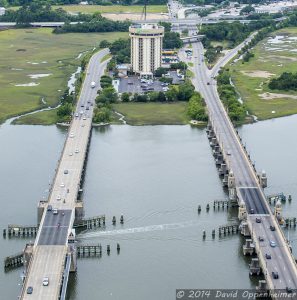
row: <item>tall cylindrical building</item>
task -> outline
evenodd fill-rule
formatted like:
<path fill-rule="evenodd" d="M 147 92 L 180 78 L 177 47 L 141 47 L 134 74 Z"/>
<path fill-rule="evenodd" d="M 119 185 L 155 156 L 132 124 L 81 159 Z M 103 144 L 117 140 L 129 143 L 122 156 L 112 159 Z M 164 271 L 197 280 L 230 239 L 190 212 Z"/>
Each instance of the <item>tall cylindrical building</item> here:
<path fill-rule="evenodd" d="M 129 33 L 131 40 L 131 57 L 132 71 L 140 75 L 148 76 L 152 76 L 155 70 L 161 66 L 162 43 L 164 35 L 164 27 L 154 24 L 135 24 L 129 27 Z"/>

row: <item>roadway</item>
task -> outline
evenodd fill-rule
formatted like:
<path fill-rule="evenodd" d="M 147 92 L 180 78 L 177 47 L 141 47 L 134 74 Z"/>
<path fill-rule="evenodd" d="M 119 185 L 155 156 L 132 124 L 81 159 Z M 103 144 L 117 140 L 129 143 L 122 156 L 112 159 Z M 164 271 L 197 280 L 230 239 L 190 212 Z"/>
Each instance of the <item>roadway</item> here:
<path fill-rule="evenodd" d="M 77 198 L 80 187 L 81 177 L 84 165 L 84 161 L 87 155 L 87 147 L 91 131 L 93 111 L 98 88 L 100 87 L 100 78 L 108 61 L 101 63 L 102 58 L 109 52 L 107 48 L 93 55 L 87 68 L 85 78 L 74 116 L 68 131 L 68 134 L 54 179 L 48 201 L 48 205 L 43 214 L 33 249 L 33 254 L 28 267 L 26 276 L 21 295 L 21 299 L 36 299 L 49 300 L 58 299 L 62 282 L 62 275 L 64 270 L 66 257 L 68 249 L 68 237 L 72 229 L 75 216 L 75 207 L 77 203 Z M 49 277 L 49 286 L 43 286 L 42 282 L 43 277 Z M 29 286 L 33 287 L 33 294 L 27 294 L 26 292 Z M 91 82 L 96 82 L 96 88 L 91 88 Z"/>
<path fill-rule="evenodd" d="M 297 270 L 295 261 L 289 250 L 288 244 L 267 203 L 266 198 L 262 189 L 259 185 L 257 177 L 245 151 L 226 112 L 217 92 L 217 87 L 215 77 L 220 69 L 237 54 L 238 50 L 246 44 L 252 37 L 251 36 L 236 48 L 228 52 L 224 58 L 220 59 L 213 69 L 209 70 L 205 64 L 204 59 L 204 50 L 201 42 L 192 43 L 193 55 L 192 61 L 194 65 L 193 69 L 195 76 L 193 83 L 195 87 L 205 99 L 207 105 L 209 116 L 224 154 L 229 170 L 233 171 L 235 178 L 237 190 L 237 194 L 240 203 L 245 203 L 248 215 L 247 219 L 254 241 L 258 249 L 258 255 L 261 260 L 267 282 L 270 289 L 286 289 L 287 286 L 297 290 Z M 272 271 L 277 271 L 279 275 L 279 279 L 272 279 Z M 266 259 L 265 254 L 270 253 L 273 259 Z M 270 225 L 274 225 L 277 231 L 270 231 Z M 270 247 L 270 241 L 276 242 L 276 247 Z M 258 236 L 264 237 L 264 242 L 259 242 Z M 262 219 L 261 223 L 256 223 L 256 217 Z M 226 155 L 227 151 L 230 155 Z"/>

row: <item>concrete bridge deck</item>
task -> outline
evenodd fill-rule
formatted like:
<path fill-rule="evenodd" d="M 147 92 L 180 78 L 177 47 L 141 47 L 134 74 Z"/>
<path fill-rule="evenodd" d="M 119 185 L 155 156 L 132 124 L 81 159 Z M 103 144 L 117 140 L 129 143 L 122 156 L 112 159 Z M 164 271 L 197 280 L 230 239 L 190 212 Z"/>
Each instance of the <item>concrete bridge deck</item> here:
<path fill-rule="evenodd" d="M 93 110 L 98 89 L 100 85 L 99 81 L 107 62 L 101 63 L 101 60 L 108 52 L 107 48 L 93 55 L 87 68 L 85 78 L 77 105 L 76 112 L 80 116 L 73 118 L 63 150 L 52 186 L 51 192 L 48 201 L 48 205 L 51 205 L 53 209 L 57 209 L 58 213 L 54 215 L 53 211 L 47 211 L 47 204 L 45 207 L 33 249 L 33 254 L 28 266 L 26 278 L 23 287 L 20 299 L 40 299 L 44 300 L 51 299 L 59 299 L 62 284 L 66 258 L 68 251 L 68 236 L 72 229 L 75 217 L 75 208 L 77 204 L 78 193 L 81 186 L 81 179 L 91 131 Z M 49 277 L 49 286 L 43 286 L 42 284 L 43 277 Z M 33 289 L 33 293 L 28 295 L 26 292 L 30 285 Z M 91 88 L 91 81 L 96 82 L 96 88 Z"/>
<path fill-rule="evenodd" d="M 192 43 L 193 51 L 195 77 L 193 80 L 196 89 L 200 91 L 206 102 L 209 113 L 210 121 L 214 130 L 228 167 L 234 174 L 238 200 L 239 203 L 243 203 L 246 208 L 248 225 L 252 235 L 260 263 L 268 285 L 269 290 L 281 289 L 284 290 L 288 287 L 293 289 L 297 289 L 297 269 L 295 260 L 290 251 L 285 237 L 270 209 L 267 203 L 263 190 L 260 186 L 257 176 L 251 163 L 227 114 L 217 92 L 216 80 L 214 78 L 221 67 L 225 65 L 250 38 L 235 49 L 231 51 L 214 67 L 212 71 L 208 70 L 204 62 L 204 50 L 201 42 Z M 277 271 L 279 275 L 279 279 L 272 279 L 272 271 Z M 270 247 L 270 241 L 276 242 L 276 247 Z M 276 227 L 275 231 L 270 231 L 270 224 Z M 264 242 L 259 242 L 258 236 L 264 237 Z M 256 223 L 256 217 L 261 218 L 261 223 Z M 271 259 L 266 259 L 265 254 L 271 254 Z"/>

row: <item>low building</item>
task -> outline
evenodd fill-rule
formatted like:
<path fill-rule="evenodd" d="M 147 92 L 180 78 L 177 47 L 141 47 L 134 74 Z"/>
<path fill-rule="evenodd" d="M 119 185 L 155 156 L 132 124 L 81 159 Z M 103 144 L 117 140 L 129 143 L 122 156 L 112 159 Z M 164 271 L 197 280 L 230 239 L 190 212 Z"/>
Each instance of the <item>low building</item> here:
<path fill-rule="evenodd" d="M 118 76 L 121 77 L 126 77 L 128 75 L 128 71 L 130 68 L 131 67 L 127 64 L 120 64 L 122 65 L 117 65 L 116 68 L 118 72 Z"/>
<path fill-rule="evenodd" d="M 135 24 L 130 26 L 129 30 L 129 34 L 131 39 L 131 59 L 132 71 L 138 74 L 142 77 L 152 77 L 155 70 L 161 67 L 161 58 L 162 46 L 164 34 L 164 27 L 154 24 Z"/>

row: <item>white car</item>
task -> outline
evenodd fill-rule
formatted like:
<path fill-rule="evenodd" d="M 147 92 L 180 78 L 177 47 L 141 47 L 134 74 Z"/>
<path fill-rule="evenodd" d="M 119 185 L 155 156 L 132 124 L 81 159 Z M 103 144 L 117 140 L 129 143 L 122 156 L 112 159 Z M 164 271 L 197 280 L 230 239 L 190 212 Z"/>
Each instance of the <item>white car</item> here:
<path fill-rule="evenodd" d="M 65 185 L 66 184 L 62 183 L 61 182 L 60 187 L 65 187 Z"/>
<path fill-rule="evenodd" d="M 77 149 L 76 148 L 75 153 L 79 153 L 79 150 Z"/>
<path fill-rule="evenodd" d="M 43 286 L 48 286 L 49 284 L 49 278 L 48 277 L 44 277 L 42 282 Z"/>
<path fill-rule="evenodd" d="M 55 208 L 52 210 L 53 214 L 53 215 L 57 215 L 58 214 L 58 210 L 59 209 Z"/>
<path fill-rule="evenodd" d="M 61 200 L 61 196 L 59 194 L 57 197 L 57 200 Z"/>
<path fill-rule="evenodd" d="M 72 133 L 74 132 L 70 133 L 70 138 L 74 138 L 74 133 Z"/>
<path fill-rule="evenodd" d="M 69 156 L 73 156 L 73 153 L 71 152 L 70 151 Z"/>
<path fill-rule="evenodd" d="M 86 120 L 86 117 L 83 117 L 83 120 Z"/>

